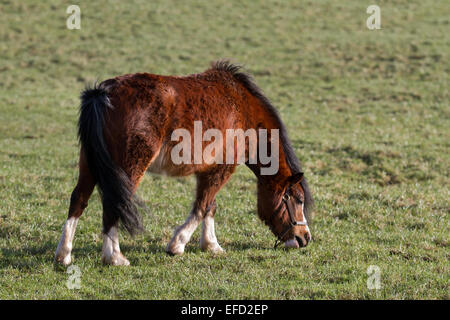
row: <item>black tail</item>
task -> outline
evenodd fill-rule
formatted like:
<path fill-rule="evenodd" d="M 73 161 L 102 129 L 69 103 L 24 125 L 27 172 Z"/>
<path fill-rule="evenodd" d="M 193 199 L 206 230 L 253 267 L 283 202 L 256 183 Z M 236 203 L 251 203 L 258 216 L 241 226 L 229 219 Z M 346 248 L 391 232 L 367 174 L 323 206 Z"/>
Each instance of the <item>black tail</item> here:
<path fill-rule="evenodd" d="M 80 117 L 78 124 L 78 133 L 81 145 L 86 155 L 90 171 L 97 182 L 102 201 L 103 209 L 103 232 L 107 233 L 111 227 L 116 225 L 120 219 L 122 226 L 132 235 L 142 230 L 142 222 L 137 209 L 137 198 L 133 195 L 132 190 L 133 186 L 128 176 L 123 169 L 115 165 L 109 153 L 105 142 L 103 129 L 104 123 L 104 117 L 106 110 L 113 108 L 108 97 L 107 91 L 101 84 L 92 88 L 87 88 L 82 92 L 81 97 Z"/>

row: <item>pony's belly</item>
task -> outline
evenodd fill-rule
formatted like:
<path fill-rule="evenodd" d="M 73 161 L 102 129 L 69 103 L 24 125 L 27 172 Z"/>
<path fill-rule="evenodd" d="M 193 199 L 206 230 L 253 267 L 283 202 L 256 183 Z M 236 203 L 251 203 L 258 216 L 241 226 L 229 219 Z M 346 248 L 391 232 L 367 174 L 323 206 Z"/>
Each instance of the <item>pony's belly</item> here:
<path fill-rule="evenodd" d="M 151 165 L 147 170 L 147 172 L 175 177 L 190 176 L 188 175 L 194 174 L 197 170 L 196 166 L 187 164 L 188 165 L 184 164 L 176 165 L 172 164 L 171 166 L 166 166 L 162 167 L 155 165 Z"/>
<path fill-rule="evenodd" d="M 158 154 L 155 158 L 151 163 L 147 170 L 148 172 L 170 176 L 186 176 L 190 175 L 194 173 L 199 169 L 197 165 L 189 164 L 174 164 L 170 156 L 170 149 L 165 146 L 163 146 Z"/>
<path fill-rule="evenodd" d="M 173 162 L 170 159 L 170 154 L 165 146 L 162 146 L 159 151 L 159 152 L 156 156 L 151 162 L 150 166 L 148 167 L 147 171 L 152 173 L 169 175 L 169 162 Z"/>

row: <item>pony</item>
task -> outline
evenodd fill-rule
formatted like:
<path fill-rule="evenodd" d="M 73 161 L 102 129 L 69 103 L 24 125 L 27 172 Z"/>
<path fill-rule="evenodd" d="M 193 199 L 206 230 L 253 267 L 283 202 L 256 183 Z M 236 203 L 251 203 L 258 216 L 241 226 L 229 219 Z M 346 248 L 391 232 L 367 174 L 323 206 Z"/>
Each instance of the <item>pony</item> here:
<path fill-rule="evenodd" d="M 96 184 L 102 201 L 103 242 L 101 262 L 111 265 L 130 265 L 129 261 L 120 251 L 118 232 L 120 226 L 132 235 L 144 230 L 140 212 L 141 202 L 136 195 L 136 189 L 147 171 L 177 177 L 195 175 L 197 181 L 195 201 L 185 223 L 176 229 L 165 251 L 171 255 L 181 255 L 196 228 L 202 223 L 200 246 L 202 250 L 218 253 L 224 252 L 215 237 L 214 218 L 216 210 L 216 195 L 229 179 L 238 164 L 244 163 L 257 177 L 257 212 L 259 217 L 271 230 L 276 237 L 275 247 L 282 242 L 288 248 L 303 248 L 311 241 L 311 234 L 307 222 L 310 218 L 313 201 L 311 193 L 282 121 L 276 109 L 257 86 L 250 75 L 242 70 L 241 66 L 225 61 L 216 61 L 205 72 L 186 76 L 167 76 L 144 73 L 122 75 L 87 88 L 82 92 L 78 129 L 80 148 L 78 181 L 71 195 L 68 215 L 55 255 L 55 262 L 65 265 L 72 263 L 71 252 L 76 227 Z M 174 131 L 179 130 L 193 134 L 198 120 L 205 130 L 214 129 L 217 134 L 215 143 L 231 129 L 249 132 L 253 130 L 269 130 L 268 139 L 245 134 L 243 140 L 232 138 L 231 159 L 236 160 L 241 147 L 241 161 L 221 163 L 214 161 L 218 151 L 228 151 L 223 144 L 211 152 L 211 157 L 178 163 L 173 159 L 181 139 L 174 139 Z M 276 171 L 270 174 L 262 174 L 268 164 L 254 156 L 255 148 L 251 148 L 251 136 L 257 140 L 256 154 L 265 149 L 277 154 Z M 188 146 L 181 151 L 187 160 L 196 155 L 196 146 Z M 207 147 L 207 141 L 200 141 L 200 147 Z"/>

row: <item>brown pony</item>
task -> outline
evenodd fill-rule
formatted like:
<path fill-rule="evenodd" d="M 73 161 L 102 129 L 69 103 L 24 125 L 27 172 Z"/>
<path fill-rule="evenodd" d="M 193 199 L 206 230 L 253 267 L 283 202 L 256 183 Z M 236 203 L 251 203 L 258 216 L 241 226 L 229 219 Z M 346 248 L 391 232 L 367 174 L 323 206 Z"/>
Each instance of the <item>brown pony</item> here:
<path fill-rule="evenodd" d="M 189 216 L 184 224 L 175 230 L 174 234 L 165 251 L 170 254 L 182 254 L 186 244 L 198 225 L 202 222 L 201 249 L 218 253 L 223 251 L 217 241 L 214 230 L 214 216 L 216 209 L 215 196 L 228 180 L 239 163 L 245 163 L 256 176 L 258 183 L 258 215 L 286 247 L 305 247 L 312 238 L 306 221 L 313 201 L 298 161 L 289 141 L 286 130 L 276 110 L 248 75 L 240 71 L 240 67 L 221 60 L 203 73 L 183 77 L 165 76 L 142 73 L 121 76 L 107 80 L 82 93 L 78 132 L 81 145 L 78 182 L 71 196 L 69 212 L 55 256 L 55 261 L 67 265 L 71 263 L 71 252 L 75 229 L 79 218 L 86 206 L 96 184 L 98 185 L 103 207 L 103 236 L 102 263 L 114 265 L 128 265 L 129 261 L 120 252 L 118 237 L 119 222 L 131 235 L 143 229 L 135 192 L 146 171 L 174 176 L 196 175 L 197 183 L 196 198 Z M 232 159 L 236 160 L 238 147 L 243 147 L 244 152 L 243 161 L 221 163 L 216 161 L 217 149 L 211 153 L 212 158 L 191 162 L 176 163 L 173 158 L 180 139 L 174 139 L 174 132 L 178 129 L 195 135 L 196 125 L 200 120 L 203 130 L 213 129 L 224 135 L 230 129 L 245 131 L 248 139 L 240 140 L 234 145 L 236 136 L 226 142 L 233 145 Z M 267 167 L 267 163 L 255 157 L 250 147 L 250 129 L 270 131 L 267 140 L 257 136 L 257 153 L 265 149 L 277 154 L 276 165 L 277 171 L 271 174 L 262 174 L 262 170 Z M 197 153 L 195 143 L 180 152 L 188 160 Z M 277 136 L 274 132 L 279 132 L 279 142 L 274 148 L 272 143 Z M 207 147 L 206 141 L 201 141 L 200 148 Z M 220 135 L 215 135 L 215 143 L 220 139 Z"/>

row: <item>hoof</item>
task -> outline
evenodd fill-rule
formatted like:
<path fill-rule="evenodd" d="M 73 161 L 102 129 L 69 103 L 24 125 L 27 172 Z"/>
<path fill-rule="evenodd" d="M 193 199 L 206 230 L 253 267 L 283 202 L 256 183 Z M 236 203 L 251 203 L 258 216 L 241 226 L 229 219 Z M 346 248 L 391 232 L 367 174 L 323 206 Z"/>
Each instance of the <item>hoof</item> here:
<path fill-rule="evenodd" d="M 71 256 L 71 254 L 69 254 L 65 256 L 56 256 L 54 260 L 55 263 L 61 265 L 66 266 L 70 265 L 72 261 Z"/>
<path fill-rule="evenodd" d="M 201 246 L 202 251 L 205 251 L 210 252 L 216 254 L 220 254 L 225 252 L 225 251 L 218 243 L 215 243 L 211 244 L 207 244 L 209 245 L 203 244 Z"/>
<path fill-rule="evenodd" d="M 119 266 L 128 266 L 131 264 L 130 263 L 127 258 L 124 257 L 122 253 L 118 253 L 111 256 L 102 256 L 102 263 L 106 265 Z"/>
<path fill-rule="evenodd" d="M 58 247 L 55 255 L 54 262 L 61 265 L 66 266 L 70 265 L 72 261 L 71 254 L 71 250 L 67 248 L 60 248 Z"/>
<path fill-rule="evenodd" d="M 181 255 L 184 253 L 184 245 L 173 245 L 169 243 L 167 247 L 166 248 L 166 253 L 172 256 Z"/>

